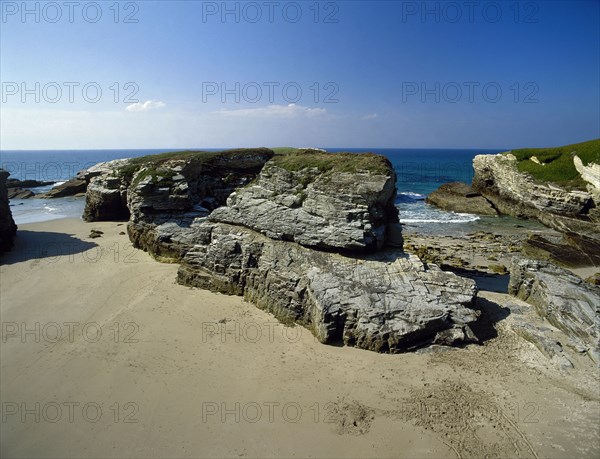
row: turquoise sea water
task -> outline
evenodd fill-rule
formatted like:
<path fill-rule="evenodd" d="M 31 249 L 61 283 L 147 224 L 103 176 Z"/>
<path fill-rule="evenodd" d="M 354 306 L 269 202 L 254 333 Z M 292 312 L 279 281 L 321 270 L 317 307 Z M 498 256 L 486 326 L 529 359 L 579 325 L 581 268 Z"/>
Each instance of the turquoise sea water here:
<path fill-rule="evenodd" d="M 381 149 L 364 147 L 366 148 L 326 148 L 332 152 L 346 151 L 355 152 L 368 151 L 384 155 L 389 158 L 397 173 L 397 184 L 398 194 L 396 203 L 400 211 L 401 222 L 407 227 L 429 232 L 456 232 L 471 231 L 491 222 L 473 215 L 445 212 L 424 203 L 425 197 L 444 183 L 458 181 L 470 183 L 473 175 L 472 162 L 473 157 L 478 154 L 495 154 L 506 149 L 484 150 L 458 149 Z M 62 182 L 71 178 L 79 171 L 99 162 L 178 150 L 182 149 L 155 149 L 151 150 L 88 150 L 0 151 L 0 166 L 10 172 L 12 178 Z M 81 217 L 84 205 L 84 198 L 61 198 L 49 200 L 41 199 L 11 200 L 11 209 L 17 224 L 29 223 L 68 217 Z M 50 186 L 32 191 L 39 192 L 47 190 Z"/>

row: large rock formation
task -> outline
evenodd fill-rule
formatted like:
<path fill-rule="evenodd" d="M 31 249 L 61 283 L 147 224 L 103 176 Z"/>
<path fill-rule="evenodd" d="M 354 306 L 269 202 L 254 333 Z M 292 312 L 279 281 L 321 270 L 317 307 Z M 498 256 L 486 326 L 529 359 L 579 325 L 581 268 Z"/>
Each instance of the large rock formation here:
<path fill-rule="evenodd" d="M 227 200 L 227 205 L 216 210 L 208 217 L 211 221 L 235 224 L 251 228 L 273 239 L 293 241 L 305 246 L 327 249 L 344 249 L 348 250 L 375 249 L 383 247 L 386 236 L 386 224 L 397 222 L 397 211 L 393 203 L 395 192 L 395 175 L 391 166 L 385 158 L 373 155 L 372 159 L 381 169 L 357 169 L 353 171 L 339 170 L 334 166 L 345 166 L 345 161 L 356 161 L 356 155 L 348 154 L 337 157 L 330 170 L 321 171 L 316 165 L 298 169 L 286 163 L 287 157 L 275 158 L 267 163 L 255 182 L 232 193 Z M 315 153 L 315 158 L 332 155 Z"/>
<path fill-rule="evenodd" d="M 542 223 L 563 232 L 579 232 L 594 238 L 600 239 L 600 226 L 592 217 L 589 211 L 597 206 L 591 193 L 583 190 L 569 190 L 551 183 L 543 183 L 536 180 L 530 175 L 519 171 L 517 167 L 517 158 L 509 153 L 494 155 L 477 155 L 472 162 L 475 172 L 473 180 L 473 187 L 492 203 L 501 213 L 523 218 L 530 218 L 537 219 Z"/>
<path fill-rule="evenodd" d="M 571 273 L 550 263 L 523 258 L 515 257 L 511 266 L 509 293 L 532 304 L 536 309 L 537 313 L 551 324 L 562 331 L 573 340 L 574 345 L 587 351 L 596 363 L 600 362 L 600 288 L 584 281 Z"/>
<path fill-rule="evenodd" d="M 127 207 L 127 194 L 126 194 L 128 183 L 125 176 L 119 174 L 119 170 L 129 164 L 129 159 L 121 159 L 98 164 L 82 172 L 80 178 L 82 178 L 87 182 L 86 197 L 86 204 L 83 216 L 84 220 L 89 221 L 96 221 L 127 220 L 129 217 L 129 211 Z"/>
<path fill-rule="evenodd" d="M 313 250 L 291 242 L 273 240 L 247 228 L 222 224 L 205 223 L 200 225 L 198 243 L 186 253 L 179 270 L 178 281 L 185 284 L 230 294 L 243 295 L 246 299 L 271 312 L 280 320 L 297 322 L 308 326 L 320 341 L 326 343 L 338 342 L 380 352 L 400 352 L 428 343 L 453 344 L 474 339 L 468 325 L 477 318 L 476 312 L 469 308 L 475 294 L 475 284 L 471 281 L 440 270 L 434 264 L 427 269 L 416 256 L 409 256 L 396 249 L 362 257 Z"/>
<path fill-rule="evenodd" d="M 179 260 L 192 243 L 195 236 L 195 220 L 206 216 L 216 208 L 225 204 L 229 196 L 237 188 L 245 185 L 255 178 L 264 165 L 274 154 L 270 149 L 240 149 L 217 154 L 206 154 L 196 158 L 171 159 L 159 165 L 145 165 L 135 173 L 127 190 L 127 207 L 131 215 L 128 227 L 128 232 L 133 244 L 158 256 Z"/>
<path fill-rule="evenodd" d="M 388 160 L 376 155 L 327 154 L 315 151 L 278 155 L 266 148 L 215 153 L 185 153 L 133 159 L 123 163 L 108 165 L 102 173 L 90 178 L 84 217 L 89 221 L 129 216 L 128 232 L 133 243 L 159 258 L 180 262 L 178 282 L 230 294 L 241 295 L 285 321 L 299 322 L 309 327 L 322 342 L 338 342 L 383 352 L 401 352 L 429 343 L 452 344 L 474 340 L 469 325 L 478 315 L 470 306 L 476 293 L 474 282 L 423 264 L 415 257 L 402 253 L 395 206 L 395 174 Z"/>
<path fill-rule="evenodd" d="M 13 239 L 16 234 L 17 227 L 13 219 L 9 204 L 9 202 L 6 185 L 6 181 L 10 173 L 3 169 L 0 169 L 0 253 L 9 250 L 13 245 Z"/>

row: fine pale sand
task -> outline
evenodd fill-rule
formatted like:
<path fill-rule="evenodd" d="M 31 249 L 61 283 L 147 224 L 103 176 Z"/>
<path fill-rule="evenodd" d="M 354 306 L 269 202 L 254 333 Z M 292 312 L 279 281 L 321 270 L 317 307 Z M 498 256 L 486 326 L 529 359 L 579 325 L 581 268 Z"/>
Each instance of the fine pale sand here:
<path fill-rule="evenodd" d="M 397 355 L 382 355 L 352 348 L 320 345 L 304 327 L 284 327 L 268 314 L 237 297 L 228 297 L 175 284 L 177 265 L 159 263 L 145 253 L 131 248 L 123 224 L 61 220 L 20 226 L 15 249 L 0 259 L 2 340 L 1 349 L 1 457 L 17 457 L 485 457 L 599 457 L 600 396 L 597 369 L 583 356 L 569 372 L 559 371 L 532 345 L 516 337 L 507 325 L 510 315 L 493 326 L 484 345 Z M 510 312 L 502 304 L 527 305 L 502 294 L 482 292 L 480 303 L 503 318 Z M 92 228 L 105 232 L 99 239 L 88 238 Z"/>

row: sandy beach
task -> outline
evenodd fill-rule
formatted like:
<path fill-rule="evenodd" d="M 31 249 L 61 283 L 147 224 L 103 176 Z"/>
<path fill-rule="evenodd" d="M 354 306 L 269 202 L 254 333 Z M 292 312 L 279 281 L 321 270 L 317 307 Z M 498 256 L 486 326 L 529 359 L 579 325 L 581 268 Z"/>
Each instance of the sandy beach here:
<path fill-rule="evenodd" d="M 287 327 L 243 299 L 185 287 L 175 283 L 177 265 L 159 263 L 144 252 L 132 248 L 122 223 L 85 223 L 74 218 L 20 226 L 13 250 L 0 258 L 1 346 L 1 457 L 132 457 L 426 457 L 597 457 L 600 453 L 600 391 L 598 371 L 591 360 L 581 356 L 570 371 L 560 371 L 532 345 L 517 337 L 510 329 L 511 308 L 530 309 L 530 305 L 503 294 L 480 291 L 480 306 L 497 312 L 498 323 L 479 325 L 488 337 L 484 344 L 457 349 L 435 348 L 415 353 L 387 355 L 346 347 L 325 346 L 301 326 Z M 100 238 L 89 238 L 92 228 L 103 232 Z"/>

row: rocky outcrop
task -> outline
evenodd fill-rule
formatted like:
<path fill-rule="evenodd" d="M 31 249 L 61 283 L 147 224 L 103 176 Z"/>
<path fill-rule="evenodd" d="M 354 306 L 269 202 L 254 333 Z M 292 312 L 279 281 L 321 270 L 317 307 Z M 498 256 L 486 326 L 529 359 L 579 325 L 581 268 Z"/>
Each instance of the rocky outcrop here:
<path fill-rule="evenodd" d="M 569 336 L 572 341 L 573 346 L 586 350 L 596 363 L 600 363 L 600 288 L 587 282 L 565 270 L 550 263 L 515 257 L 511 266 L 510 273 L 509 293 L 533 305 L 540 316 Z"/>
<path fill-rule="evenodd" d="M 117 160 L 97 165 L 87 170 L 84 176 L 89 182 L 84 213 L 84 220 L 88 221 L 128 219 L 131 215 L 130 235 L 134 234 L 134 240 L 138 240 L 137 233 L 147 233 L 149 229 L 170 221 L 176 221 L 183 225 L 190 224 L 193 218 L 206 215 L 208 211 L 224 204 L 227 197 L 236 187 L 247 183 L 254 178 L 263 165 L 274 153 L 267 149 L 241 149 L 218 153 L 199 152 L 195 155 L 188 153 L 165 158 L 160 156 Z M 153 250 L 148 244 L 140 243 L 140 247 Z M 140 231 L 136 230 L 135 226 L 140 226 Z"/>
<path fill-rule="evenodd" d="M 536 234 L 531 235 L 528 239 L 523 242 L 522 253 L 531 258 L 550 261 L 558 265 L 566 267 L 600 266 L 600 241 L 575 233 L 568 232 L 562 235 L 560 240 L 551 240 L 540 235 Z"/>
<path fill-rule="evenodd" d="M 332 169 L 322 172 L 316 167 L 308 167 L 297 170 L 289 170 L 275 158 L 267 163 L 253 183 L 237 190 L 228 197 L 226 206 L 217 209 L 208 216 L 211 221 L 241 225 L 255 230 L 273 239 L 293 241 L 305 246 L 323 249 L 346 250 L 378 249 L 384 246 L 386 238 L 386 224 L 397 222 L 397 210 L 393 204 L 395 195 L 395 174 L 391 166 L 381 173 L 364 170 L 349 172 Z M 313 153 L 317 156 L 324 153 Z"/>
<path fill-rule="evenodd" d="M 9 204 L 6 185 L 6 181 L 10 173 L 0 168 L 0 253 L 9 250 L 13 245 L 13 239 L 16 234 L 17 227 L 13 219 Z"/>
<path fill-rule="evenodd" d="M 37 196 L 30 188 L 52 185 L 55 182 L 43 181 L 31 180 L 7 179 L 6 184 L 8 191 L 8 199 L 27 199 Z"/>
<path fill-rule="evenodd" d="M 8 188 L 7 191 L 8 199 L 27 199 L 35 196 L 35 194 L 30 190 L 22 188 Z"/>
<path fill-rule="evenodd" d="M 445 270 L 452 270 L 467 275 L 506 275 L 513 256 L 520 253 L 522 241 L 526 236 L 516 234 L 504 235 L 482 232 L 472 233 L 467 235 L 447 236 L 412 233 L 405 234 L 404 250 L 408 252 L 415 254 L 425 263 L 433 263 Z"/>
<path fill-rule="evenodd" d="M 600 164 L 591 163 L 586 166 L 576 154 L 573 159 L 574 165 L 576 169 L 579 173 L 581 177 L 584 181 L 588 182 L 588 189 L 592 195 L 600 196 Z"/>
<path fill-rule="evenodd" d="M 272 313 L 280 320 L 298 322 L 309 327 L 322 343 L 342 343 L 380 352 L 402 352 L 426 344 L 436 343 L 449 345 L 475 340 L 468 324 L 476 320 L 478 314 L 470 308 L 475 293 L 474 282 L 440 270 L 434 265 L 428 268 L 415 256 L 409 256 L 398 250 L 386 251 L 363 257 L 350 257 L 335 253 L 313 250 L 292 242 L 274 240 L 247 228 L 218 223 L 202 223 L 197 229 L 198 243 L 186 253 L 178 273 L 179 283 L 231 294 L 243 295 L 247 300 Z"/>
<path fill-rule="evenodd" d="M 25 180 L 13 179 L 7 179 L 6 184 L 7 188 L 23 188 L 27 189 L 37 187 L 45 186 L 55 184 L 51 181 L 40 181 L 29 179 Z"/>
<path fill-rule="evenodd" d="M 517 158 L 510 153 L 494 155 L 477 155 L 472 162 L 475 172 L 473 180 L 473 187 L 493 204 L 501 213 L 521 218 L 528 218 L 537 219 L 542 223 L 563 232 L 578 232 L 600 240 L 600 225 L 591 218 L 590 210 L 596 207 L 593 197 L 589 192 L 578 190 L 567 190 L 550 183 L 539 183 L 528 174 L 520 172 L 517 167 Z"/>
<path fill-rule="evenodd" d="M 130 214 L 127 205 L 127 189 L 128 183 L 121 174 L 120 176 L 118 171 L 129 163 L 128 159 L 121 159 L 108 162 L 100 163 L 84 171 L 80 174 L 80 178 L 86 181 L 87 185 L 86 196 L 86 205 L 84 209 L 83 217 L 85 221 L 116 221 L 127 220 Z"/>
<path fill-rule="evenodd" d="M 65 197 L 72 196 L 85 193 L 87 188 L 87 183 L 84 179 L 78 178 L 74 178 L 63 183 L 42 194 L 36 195 L 36 197 L 43 198 L 60 198 Z"/>
<path fill-rule="evenodd" d="M 587 354 L 588 349 L 572 341 L 560 330 L 555 327 L 538 315 L 534 307 L 528 304 L 517 304 L 516 299 L 506 304 L 510 310 L 510 314 L 506 317 L 504 325 L 511 330 L 519 337 L 532 344 L 548 359 L 560 370 L 571 370 L 574 366 L 573 361 L 577 361 L 573 356 L 584 353 Z"/>
<path fill-rule="evenodd" d="M 79 195 L 86 193 L 94 177 L 101 177 L 109 181 L 108 188 L 110 190 L 110 180 L 107 178 L 112 174 L 120 167 L 129 163 L 130 159 L 119 159 L 111 161 L 99 163 L 87 169 L 78 172 L 75 177 L 53 188 L 47 192 L 36 196 L 42 198 L 59 198 Z M 90 209 L 94 208 L 93 204 L 94 200 L 98 195 L 98 190 L 103 188 L 100 183 L 96 183 L 92 191 L 89 195 L 92 201 Z M 98 209 L 95 220 L 106 220 L 105 209 Z M 109 192 L 105 199 L 112 203 L 113 199 Z M 123 218 L 123 215 L 115 215 L 116 220 Z M 126 211 L 125 220 L 129 214 Z M 122 180 L 118 179 L 119 184 Z M 95 212 L 90 210 L 92 214 Z"/>
<path fill-rule="evenodd" d="M 159 165 L 144 165 L 132 177 L 131 183 L 127 189 L 127 207 L 131 215 L 128 227 L 128 232 L 133 244 L 158 256 L 178 260 L 192 244 L 195 230 L 195 219 L 205 217 L 216 208 L 225 205 L 228 197 L 238 188 L 248 184 L 256 177 L 264 165 L 275 154 L 269 149 L 242 149 L 228 151 L 217 154 L 208 154 L 193 158 L 172 159 Z"/>
<path fill-rule="evenodd" d="M 376 155 L 326 154 L 314 151 L 276 155 L 266 148 L 205 154 L 190 152 L 137 159 L 106 167 L 102 173 L 91 178 L 87 193 L 85 216 L 87 220 L 110 219 L 128 212 L 128 233 L 134 245 L 148 251 L 161 260 L 181 262 L 177 280 L 183 284 L 243 296 L 280 319 L 305 324 L 324 343 L 338 342 L 382 352 L 400 352 L 431 343 L 456 344 L 475 340 L 468 324 L 476 320 L 478 314 L 470 306 L 476 293 L 475 283 L 421 262 L 418 258 L 401 252 L 402 240 L 394 203 L 396 178 L 389 160 Z"/>
<path fill-rule="evenodd" d="M 489 201 L 478 192 L 474 190 L 471 186 L 461 182 L 450 182 L 442 185 L 436 190 L 427 196 L 426 202 L 444 210 L 465 213 L 494 216 L 499 214 L 490 201 Z"/>

